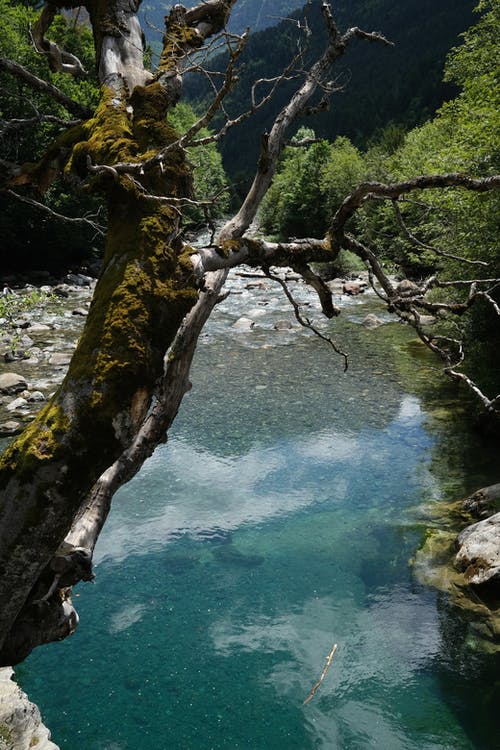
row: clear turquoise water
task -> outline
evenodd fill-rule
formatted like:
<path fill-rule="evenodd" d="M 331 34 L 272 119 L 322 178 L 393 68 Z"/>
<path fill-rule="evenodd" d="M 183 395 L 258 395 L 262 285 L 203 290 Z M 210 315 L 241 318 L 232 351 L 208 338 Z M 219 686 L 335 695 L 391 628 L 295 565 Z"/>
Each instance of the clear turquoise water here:
<path fill-rule="evenodd" d="M 193 373 L 194 389 L 185 400 L 168 445 L 158 450 L 136 479 L 120 491 L 96 552 L 97 583 L 76 588 L 81 625 L 72 639 L 37 650 L 17 671 L 20 682 L 40 708 L 57 744 L 68 750 L 217 750 L 221 749 L 464 750 L 497 746 L 493 661 L 467 648 L 464 625 L 443 596 L 418 584 L 408 563 L 422 539 L 421 504 L 446 499 L 482 478 L 490 462 L 484 450 L 465 467 L 462 460 L 466 434 L 451 437 L 427 417 L 425 404 L 401 385 L 397 361 L 405 356 L 406 333 L 393 327 L 389 341 L 346 322 L 339 329 L 352 356 L 348 375 L 323 344 L 298 332 L 281 335 L 265 326 L 242 335 L 226 328 L 238 311 L 223 306 L 202 343 Z M 303 705 L 334 643 L 339 647 L 323 683 L 312 700 Z M 426 364 L 416 360 L 405 367 L 421 381 L 431 377 Z M 356 320 L 361 310 L 353 309 L 347 317 Z"/>

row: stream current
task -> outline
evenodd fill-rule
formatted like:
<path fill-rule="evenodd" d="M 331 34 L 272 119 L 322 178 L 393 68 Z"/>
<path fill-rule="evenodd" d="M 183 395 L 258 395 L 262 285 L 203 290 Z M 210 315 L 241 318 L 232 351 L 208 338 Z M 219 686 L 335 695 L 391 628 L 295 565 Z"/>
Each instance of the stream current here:
<path fill-rule="evenodd" d="M 233 293 L 217 309 L 200 342 L 192 373 L 193 389 L 185 399 L 166 446 L 160 447 L 134 480 L 120 490 L 96 549 L 96 583 L 74 589 L 81 624 L 72 639 L 38 649 L 16 671 L 19 682 L 39 707 L 56 743 L 64 750 L 314 750 L 487 750 L 498 747 L 494 665 L 472 640 L 465 622 L 442 595 L 418 582 L 409 563 L 423 541 L 427 507 L 454 499 L 497 479 L 493 452 L 457 420 L 451 424 L 446 407 L 457 393 L 435 385 L 434 361 L 411 345 L 412 333 L 394 322 L 369 331 L 359 324 L 369 310 L 385 319 L 372 294 L 342 300 L 343 313 L 339 321 L 317 323 L 349 353 L 349 371 L 328 345 L 297 326 L 286 300 L 267 280 L 251 290 L 254 279 L 233 275 L 229 286 Z M 291 283 L 308 314 L 319 322 L 314 300 L 301 284 Z M 322 671 L 334 643 L 338 646 L 329 669 L 311 701 L 303 703 Z M 231 327 L 242 314 L 255 322 L 248 331 Z M 274 321 L 287 317 L 293 329 L 274 331 Z"/>

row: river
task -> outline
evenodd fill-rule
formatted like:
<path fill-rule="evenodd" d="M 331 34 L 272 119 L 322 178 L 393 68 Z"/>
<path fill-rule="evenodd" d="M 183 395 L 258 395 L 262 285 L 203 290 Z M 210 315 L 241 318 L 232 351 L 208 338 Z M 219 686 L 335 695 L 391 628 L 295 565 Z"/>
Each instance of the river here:
<path fill-rule="evenodd" d="M 497 479 L 494 447 L 469 429 L 459 410 L 451 418 L 448 406 L 460 407 L 454 387 L 439 386 L 434 360 L 411 342 L 412 332 L 390 321 L 373 331 L 359 325 L 368 310 L 388 321 L 371 295 L 342 300 L 342 319 L 318 324 L 349 352 L 349 370 L 327 344 L 297 327 L 286 301 L 265 282 L 250 290 L 251 278 L 233 275 L 230 297 L 220 305 L 201 340 L 192 373 L 193 389 L 185 399 L 169 439 L 119 494 L 96 550 L 96 583 L 74 589 L 81 623 L 73 638 L 39 649 L 15 671 L 22 686 L 39 706 L 56 743 L 66 750 L 268 750 L 365 750 L 484 750 L 496 747 L 495 665 L 471 637 L 467 622 L 441 593 L 420 583 L 410 566 L 424 536 L 431 506 L 458 498 Z M 338 646 L 325 677 L 310 701 L 304 704 L 334 644 Z M 300 284 L 293 285 L 312 317 L 319 319 L 312 299 Z M 249 331 L 231 327 L 242 314 L 256 322 Z M 276 319 L 290 319 L 292 330 L 274 331 Z"/>

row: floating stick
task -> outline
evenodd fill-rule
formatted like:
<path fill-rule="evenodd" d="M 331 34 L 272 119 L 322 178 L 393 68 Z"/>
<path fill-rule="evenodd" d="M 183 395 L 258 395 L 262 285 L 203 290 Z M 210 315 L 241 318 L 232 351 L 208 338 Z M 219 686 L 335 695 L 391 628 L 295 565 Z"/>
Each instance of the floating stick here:
<path fill-rule="evenodd" d="M 334 644 L 332 649 L 327 658 L 325 666 L 323 670 L 319 679 L 312 688 L 305 700 L 303 701 L 303 705 L 306 705 L 313 697 L 318 689 L 321 685 L 327 673 L 332 661 L 334 655 L 337 649 L 337 644 Z"/>

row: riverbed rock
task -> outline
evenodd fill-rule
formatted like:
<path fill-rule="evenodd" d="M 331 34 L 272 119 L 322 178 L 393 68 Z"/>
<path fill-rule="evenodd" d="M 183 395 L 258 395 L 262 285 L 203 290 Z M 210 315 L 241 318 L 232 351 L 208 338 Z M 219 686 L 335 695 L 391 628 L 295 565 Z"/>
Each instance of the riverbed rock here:
<path fill-rule="evenodd" d="M 6 406 L 6 409 L 10 412 L 21 410 L 27 408 L 29 402 L 25 398 L 21 397 L 15 399 Z"/>
<path fill-rule="evenodd" d="M 359 281 L 347 281 L 342 285 L 342 290 L 343 294 L 350 296 L 356 296 L 365 292 L 367 286 L 365 282 Z"/>
<path fill-rule="evenodd" d="M 274 324 L 274 329 L 278 331 L 288 330 L 292 329 L 292 324 L 289 320 L 283 319 L 279 320 L 277 320 Z"/>
<path fill-rule="evenodd" d="M 42 402 L 46 400 L 46 398 L 44 394 L 40 391 L 36 390 L 31 392 L 28 398 L 27 397 L 28 402 Z"/>
<path fill-rule="evenodd" d="M 10 667 L 0 668 L 0 750 L 29 750 L 35 748 L 39 750 L 60 750 L 50 739 L 50 732 L 42 722 L 40 712 L 37 706 L 30 701 L 27 696 L 16 684 L 12 679 L 13 671 Z"/>
<path fill-rule="evenodd" d="M 86 308 L 79 307 L 72 310 L 72 314 L 73 316 L 77 316 L 86 317 L 88 314 L 88 310 L 84 309 Z"/>
<path fill-rule="evenodd" d="M 0 374 L 0 393 L 11 395 L 27 389 L 27 383 L 24 377 L 13 372 Z"/>
<path fill-rule="evenodd" d="M 45 333 L 51 331 L 51 327 L 45 324 L 37 322 L 32 322 L 27 329 L 27 334 L 32 334 Z"/>
<path fill-rule="evenodd" d="M 55 366 L 65 366 L 69 365 L 72 356 L 71 353 L 60 352 L 56 352 L 51 355 L 49 359 L 49 364 Z"/>
<path fill-rule="evenodd" d="M 249 282 L 245 285 L 245 289 L 249 290 L 256 289 L 261 289 L 266 287 L 266 281 L 257 279 L 256 280 Z"/>
<path fill-rule="evenodd" d="M 455 560 L 457 567 L 464 572 L 464 577 L 467 583 L 475 585 L 489 584 L 494 583 L 500 588 L 500 512 L 490 517 L 465 528 L 460 534 L 457 541 L 459 548 Z"/>
<path fill-rule="evenodd" d="M 368 313 L 362 322 L 362 325 L 370 329 L 374 329 L 379 327 L 383 325 L 383 321 L 378 318 L 374 313 Z"/>
<path fill-rule="evenodd" d="M 66 281 L 70 284 L 79 287 L 90 287 L 94 279 L 91 277 L 83 274 L 77 273 L 69 273 L 66 277 Z"/>
<path fill-rule="evenodd" d="M 21 423 L 14 420 L 9 420 L 0 424 L 0 436 L 3 437 L 14 435 L 21 431 Z"/>
<path fill-rule="evenodd" d="M 419 288 L 417 284 L 408 279 L 403 279 L 397 284 L 396 289 L 399 294 L 405 295 L 411 295 L 419 291 Z"/>
<path fill-rule="evenodd" d="M 233 323 L 232 328 L 241 331 L 248 331 L 252 329 L 255 323 L 254 321 L 249 318 L 245 317 L 241 317 Z"/>
<path fill-rule="evenodd" d="M 57 296 L 61 298 L 67 298 L 69 297 L 70 289 L 69 285 L 65 284 L 59 284 L 52 289 L 52 293 Z"/>

